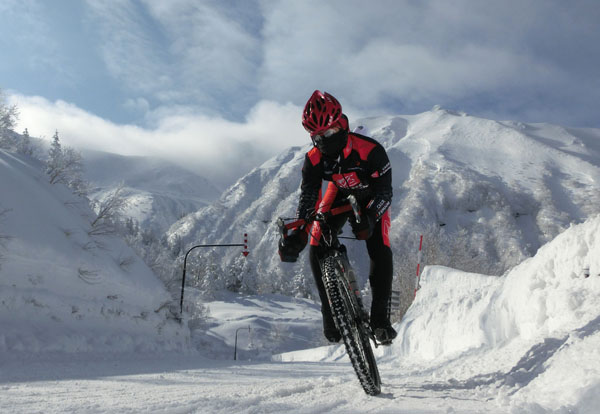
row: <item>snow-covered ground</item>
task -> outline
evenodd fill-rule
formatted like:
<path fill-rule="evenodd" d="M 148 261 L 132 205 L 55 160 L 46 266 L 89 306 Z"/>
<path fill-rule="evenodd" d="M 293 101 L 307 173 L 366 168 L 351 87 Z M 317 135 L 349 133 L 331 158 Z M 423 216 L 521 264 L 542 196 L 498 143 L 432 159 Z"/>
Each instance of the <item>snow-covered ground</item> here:
<path fill-rule="evenodd" d="M 189 318 L 187 322 L 192 331 L 194 344 L 204 356 L 217 359 L 232 359 L 236 349 L 239 358 L 245 360 L 270 360 L 272 355 L 280 352 L 310 348 L 327 343 L 321 334 L 320 307 L 311 300 L 294 298 L 278 295 L 242 296 L 229 293 L 221 293 L 219 300 L 204 301 L 204 312 L 195 318 Z M 193 289 L 187 289 L 188 301 L 194 301 L 196 295 Z M 235 347 L 237 337 L 239 346 Z"/>
<path fill-rule="evenodd" d="M 208 347 L 205 354 L 180 356 L 169 353 L 137 355 L 74 355 L 70 357 L 31 354 L 24 358 L 13 353 L 4 356 L 0 373 L 0 410 L 10 412 L 106 412 L 279 413 L 284 411 L 298 413 L 568 413 L 591 414 L 598 413 L 600 382 L 600 217 L 595 217 L 580 225 L 574 226 L 540 249 L 536 256 L 515 267 L 502 278 L 462 272 L 437 266 L 426 267 L 417 299 L 397 329 L 400 334 L 393 346 L 376 350 L 382 378 L 382 395 L 370 398 L 364 394 L 340 346 L 325 346 L 275 355 L 270 362 L 252 352 L 252 332 L 282 324 L 292 328 L 288 331 L 297 337 L 313 335 L 299 328 L 319 322 L 313 304 L 276 296 L 218 300 L 207 304 L 211 324 L 206 335 L 221 339 L 221 350 Z M 239 358 L 234 362 L 231 353 L 236 330 L 238 334 Z M 256 356 L 259 361 L 246 360 Z M 214 355 L 225 359 L 213 360 Z"/>
<path fill-rule="evenodd" d="M 262 363 L 207 360 L 203 358 L 176 358 L 171 356 L 149 360 L 121 359 L 97 361 L 35 362 L 24 365 L 11 362 L 5 365 L 13 375 L 0 375 L 0 409 L 13 413 L 62 413 L 66 412 L 89 413 L 209 413 L 213 414 L 250 413 L 356 414 L 361 413 L 510 413 L 510 407 L 496 404 L 496 399 L 485 401 L 489 396 L 474 390 L 448 389 L 429 382 L 431 375 L 419 376 L 407 375 L 393 367 L 381 367 L 384 391 L 378 398 L 369 397 L 358 387 L 356 377 L 349 364 L 325 362 L 313 363 Z M 544 411 L 526 411 L 532 413 L 539 413 Z"/>

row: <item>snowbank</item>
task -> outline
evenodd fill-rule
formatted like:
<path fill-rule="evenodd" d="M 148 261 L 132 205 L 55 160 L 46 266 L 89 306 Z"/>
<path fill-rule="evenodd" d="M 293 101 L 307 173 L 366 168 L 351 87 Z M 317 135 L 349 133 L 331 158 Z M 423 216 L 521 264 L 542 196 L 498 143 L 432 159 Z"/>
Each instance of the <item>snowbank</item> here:
<path fill-rule="evenodd" d="M 122 240 L 112 236 L 89 236 L 92 213 L 84 200 L 75 196 L 63 185 L 50 185 L 41 165 L 32 159 L 0 151 L 0 211 L 6 211 L 0 226 L 0 234 L 8 236 L 0 252 L 3 257 L 0 269 L 0 353 L 24 352 L 120 352 L 176 350 L 187 349 L 190 334 L 178 324 L 166 318 L 166 310 L 163 306 L 170 298 L 163 285 L 149 269 Z"/>
<path fill-rule="evenodd" d="M 543 412 L 547 409 L 569 408 L 577 407 L 581 413 L 596 413 L 598 400 L 596 392 L 600 389 L 600 236 L 600 215 L 574 226 L 540 249 L 536 255 L 510 270 L 504 277 L 497 277 L 463 272 L 439 266 L 426 267 L 422 276 L 422 286 L 415 301 L 401 323 L 395 326 L 400 335 L 391 347 L 377 350 L 380 364 L 407 372 L 431 372 L 432 378 L 443 383 L 437 387 L 464 389 L 490 385 L 498 394 L 498 404 L 511 406 L 518 412 Z M 340 359 L 341 345 L 279 355 L 277 361 L 330 361 Z"/>
<path fill-rule="evenodd" d="M 587 410 L 598 401 L 593 392 L 600 386 L 600 254 L 600 215 L 581 224 L 573 226 L 540 249 L 536 255 L 513 268 L 502 278 L 469 274 L 439 267 L 427 267 L 422 276 L 423 285 L 414 304 L 398 327 L 401 335 L 386 360 L 395 365 L 443 368 L 452 380 L 464 387 L 495 383 L 504 403 L 509 402 L 518 410 L 535 412 L 536 408 L 556 409 L 562 407 L 579 407 L 580 412 L 596 412 Z"/>
<path fill-rule="evenodd" d="M 422 288 L 418 292 L 416 301 L 414 302 L 398 328 L 399 338 L 393 346 L 393 357 L 407 358 L 416 363 L 421 363 L 442 358 L 448 359 L 453 358 L 471 349 L 478 348 L 488 343 L 488 336 L 483 325 L 490 301 L 502 283 L 502 278 L 463 272 L 439 266 L 429 266 L 424 269 L 421 281 Z"/>
<path fill-rule="evenodd" d="M 510 270 L 504 277 L 478 275 L 436 266 L 426 267 L 422 275 L 422 286 L 415 301 L 400 326 L 402 340 L 393 345 L 398 356 L 422 360 L 448 359 L 474 348 L 502 346 L 516 338 L 534 342 L 550 336 L 560 336 L 584 325 L 597 317 L 600 304 L 600 240 L 597 235 L 600 230 L 600 215 L 583 224 L 574 226 L 540 249 L 536 255 Z M 584 268 L 592 275 L 588 278 L 584 278 Z"/>

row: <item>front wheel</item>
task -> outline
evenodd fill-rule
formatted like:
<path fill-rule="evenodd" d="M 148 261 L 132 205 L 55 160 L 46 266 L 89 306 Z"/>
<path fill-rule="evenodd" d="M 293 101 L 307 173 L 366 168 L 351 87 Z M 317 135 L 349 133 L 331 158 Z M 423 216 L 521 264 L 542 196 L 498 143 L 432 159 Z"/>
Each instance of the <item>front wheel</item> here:
<path fill-rule="evenodd" d="M 351 296 L 355 294 L 343 283 L 344 277 L 340 274 L 341 270 L 336 259 L 328 256 L 323 262 L 323 277 L 327 294 L 329 298 L 332 314 L 337 327 L 343 338 L 348 355 L 364 391 L 369 395 L 377 395 L 381 393 L 380 377 L 375 358 L 373 354 L 367 329 L 357 311 L 357 299 Z"/>

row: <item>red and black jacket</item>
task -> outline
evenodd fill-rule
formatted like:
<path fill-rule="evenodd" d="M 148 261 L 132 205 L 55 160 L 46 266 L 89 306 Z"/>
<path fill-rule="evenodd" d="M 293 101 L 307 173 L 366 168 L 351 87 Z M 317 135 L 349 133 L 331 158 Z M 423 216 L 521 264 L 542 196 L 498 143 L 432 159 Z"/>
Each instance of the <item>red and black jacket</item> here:
<path fill-rule="evenodd" d="M 337 159 L 332 159 L 324 156 L 318 148 L 314 147 L 306 154 L 302 172 L 302 179 L 300 200 L 297 213 L 298 217 L 304 218 L 309 211 L 318 207 L 321 197 L 321 190 L 322 180 L 331 181 L 335 186 L 337 196 L 355 195 L 362 209 L 373 216 L 377 221 L 381 218 L 390 206 L 393 193 L 391 167 L 389 159 L 383 146 L 373 139 L 362 135 L 349 132 L 345 148 Z"/>

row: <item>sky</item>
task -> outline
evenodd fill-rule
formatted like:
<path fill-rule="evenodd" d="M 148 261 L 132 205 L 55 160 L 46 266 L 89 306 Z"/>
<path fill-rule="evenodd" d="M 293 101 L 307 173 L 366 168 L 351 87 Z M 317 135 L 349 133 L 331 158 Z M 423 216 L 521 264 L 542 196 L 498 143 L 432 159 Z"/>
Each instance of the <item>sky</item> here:
<path fill-rule="evenodd" d="M 582 127 L 600 127 L 597 105 L 600 99 L 600 3 L 596 0 L 517 0 L 491 1 L 467 0 L 446 1 L 382 0 L 301 0 L 134 0 L 3 0 L 0 4 L 0 86 L 20 111 L 19 129 L 27 128 L 32 136 L 51 137 L 57 129 L 64 144 L 133 155 L 158 155 L 171 159 L 224 187 L 246 172 L 289 146 L 310 142 L 300 123 L 302 107 L 315 89 L 328 91 L 339 99 L 351 120 L 366 116 L 417 114 L 431 109 L 434 105 L 492 119 L 550 123 Z"/>

